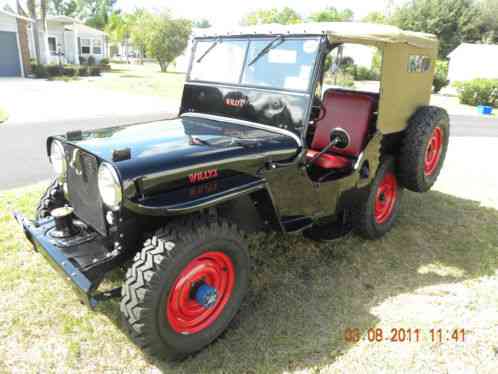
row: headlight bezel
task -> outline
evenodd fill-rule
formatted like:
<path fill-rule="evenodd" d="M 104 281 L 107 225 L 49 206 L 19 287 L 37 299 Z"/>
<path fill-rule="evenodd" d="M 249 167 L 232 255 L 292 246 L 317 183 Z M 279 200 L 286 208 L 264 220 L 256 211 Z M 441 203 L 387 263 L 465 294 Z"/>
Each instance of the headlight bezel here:
<path fill-rule="evenodd" d="M 67 163 L 65 150 L 63 145 L 61 141 L 55 139 L 50 142 L 49 149 L 49 160 L 52 166 L 54 172 L 58 178 L 63 179 L 67 171 Z"/>
<path fill-rule="evenodd" d="M 121 183 L 120 178 L 116 170 L 110 163 L 106 162 L 102 162 L 99 166 L 97 174 L 97 181 L 99 193 L 102 200 L 106 207 L 111 210 L 116 211 L 120 209 L 123 198 L 122 186 Z"/>

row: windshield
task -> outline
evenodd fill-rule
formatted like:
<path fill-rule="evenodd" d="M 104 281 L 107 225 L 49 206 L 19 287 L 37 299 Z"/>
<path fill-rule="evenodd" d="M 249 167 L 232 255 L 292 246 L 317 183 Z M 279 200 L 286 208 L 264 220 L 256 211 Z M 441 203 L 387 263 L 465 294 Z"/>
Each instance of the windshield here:
<path fill-rule="evenodd" d="M 197 42 L 189 79 L 193 81 L 199 81 L 223 83 L 298 91 L 308 91 L 314 66 L 319 47 L 319 38 L 275 38 L 261 38 L 249 40 L 217 39 L 201 40 Z M 212 44 L 218 41 L 214 49 Z"/>

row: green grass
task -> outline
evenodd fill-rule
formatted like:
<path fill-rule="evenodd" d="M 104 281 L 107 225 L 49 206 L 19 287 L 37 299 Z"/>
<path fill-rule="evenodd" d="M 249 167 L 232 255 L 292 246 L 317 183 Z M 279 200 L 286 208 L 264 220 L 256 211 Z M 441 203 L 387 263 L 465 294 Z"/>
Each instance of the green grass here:
<path fill-rule="evenodd" d="M 6 110 L 0 106 L 0 123 L 5 122 L 8 118 L 9 116 Z"/>
<path fill-rule="evenodd" d="M 154 372 L 183 373 L 212 372 L 216 373 L 351 372 L 462 372 L 463 368 L 481 373 L 493 373 L 498 365 L 498 211 L 481 207 L 478 203 L 435 192 L 424 194 L 406 193 L 403 198 L 401 215 L 395 228 L 381 240 L 368 241 L 349 235 L 332 243 L 320 244 L 298 236 L 258 235 L 251 238 L 251 254 L 253 265 L 250 289 L 241 310 L 226 333 L 216 342 L 198 354 L 179 364 L 170 364 L 148 360 L 129 340 L 120 327 L 118 301 L 104 303 L 94 313 L 79 303 L 69 287 L 28 244 L 8 211 L 16 209 L 31 216 L 43 186 L 38 186 L 0 193 L 0 372 Z M 420 343 L 367 342 L 346 343 L 343 334 L 347 327 L 358 328 L 365 338 L 369 328 L 421 328 Z M 430 342 L 430 328 L 466 329 L 466 340 L 463 344 L 448 341 L 438 344 Z M 119 273 L 113 281 L 118 285 Z"/>
<path fill-rule="evenodd" d="M 102 72 L 102 78 L 83 80 L 77 84 L 84 84 L 99 88 L 124 92 L 135 95 L 154 96 L 158 96 L 177 101 L 181 95 L 185 78 L 184 74 L 174 73 L 164 73 L 160 72 L 159 65 L 152 63 L 145 63 L 144 65 L 128 64 L 112 64 L 112 72 Z"/>

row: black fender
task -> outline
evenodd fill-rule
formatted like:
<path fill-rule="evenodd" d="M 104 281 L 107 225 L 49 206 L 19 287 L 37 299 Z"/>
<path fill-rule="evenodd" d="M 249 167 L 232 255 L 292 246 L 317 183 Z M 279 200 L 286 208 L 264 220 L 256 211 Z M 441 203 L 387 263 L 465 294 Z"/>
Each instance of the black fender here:
<path fill-rule="evenodd" d="M 174 216 L 190 214 L 212 207 L 219 207 L 226 212 L 231 211 L 230 215 L 237 215 L 240 220 L 244 219 L 245 212 L 235 212 L 235 206 L 234 201 L 242 198 L 250 200 L 260 216 L 262 221 L 276 230 L 281 230 L 280 217 L 273 201 L 272 195 L 267 182 L 264 178 L 258 178 L 241 175 L 214 180 L 180 189 L 159 194 L 152 197 L 135 201 L 129 200 L 124 200 L 124 207 L 133 213 L 142 216 Z"/>

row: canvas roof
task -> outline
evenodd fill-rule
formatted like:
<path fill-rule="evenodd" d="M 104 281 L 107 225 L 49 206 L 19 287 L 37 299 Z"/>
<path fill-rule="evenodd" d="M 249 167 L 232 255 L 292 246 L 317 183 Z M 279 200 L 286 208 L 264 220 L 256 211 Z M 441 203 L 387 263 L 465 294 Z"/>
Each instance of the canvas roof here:
<path fill-rule="evenodd" d="M 422 33 L 402 30 L 394 26 L 355 22 L 325 22 L 323 23 L 304 23 L 292 25 L 269 24 L 253 26 L 242 27 L 231 29 L 210 28 L 199 30 L 194 36 L 199 37 L 230 36 L 264 35 L 295 34 L 326 35 L 330 38 L 331 42 L 356 42 L 368 44 L 391 43 L 398 43 L 407 44 L 422 48 L 437 48 L 438 42 L 437 38 L 431 34 Z"/>

